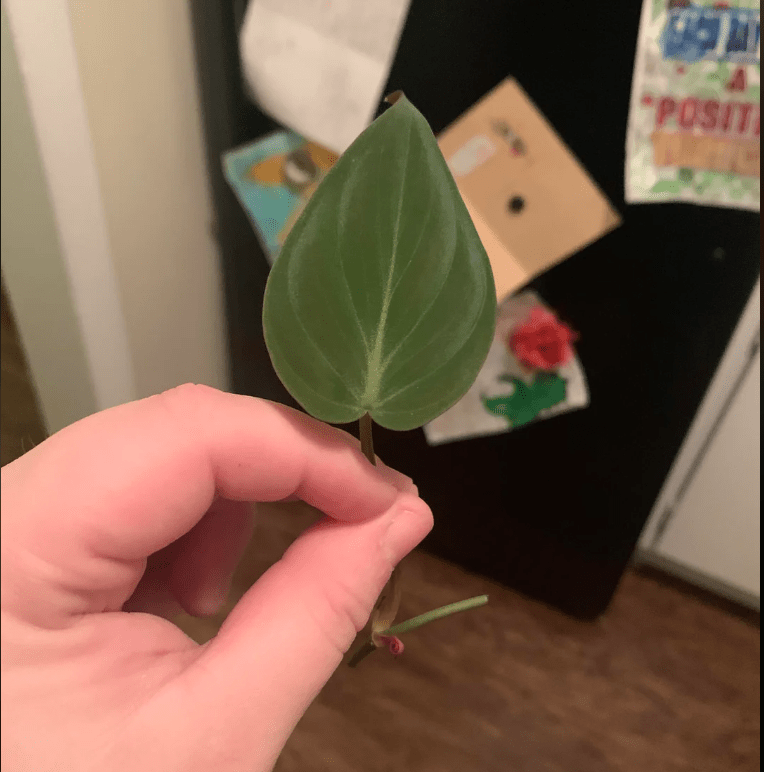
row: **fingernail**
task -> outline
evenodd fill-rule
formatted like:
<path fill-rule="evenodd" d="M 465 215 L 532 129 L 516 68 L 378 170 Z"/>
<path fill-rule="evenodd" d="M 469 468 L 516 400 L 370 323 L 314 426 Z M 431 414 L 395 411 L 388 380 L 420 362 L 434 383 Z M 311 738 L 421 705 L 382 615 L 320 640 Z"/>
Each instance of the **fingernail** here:
<path fill-rule="evenodd" d="M 195 601 L 194 606 L 198 616 L 212 616 L 218 613 L 227 600 L 230 590 L 230 583 L 206 587 L 199 594 Z"/>
<path fill-rule="evenodd" d="M 408 503 L 392 515 L 390 524 L 383 537 L 383 546 L 391 562 L 395 565 L 421 542 L 429 532 L 433 525 L 432 513 L 424 502 L 419 500 L 414 503 Z"/>
<path fill-rule="evenodd" d="M 399 491 L 403 493 L 408 493 L 416 495 L 418 491 L 411 478 L 404 474 L 381 463 L 377 467 L 380 474 L 385 480 Z"/>

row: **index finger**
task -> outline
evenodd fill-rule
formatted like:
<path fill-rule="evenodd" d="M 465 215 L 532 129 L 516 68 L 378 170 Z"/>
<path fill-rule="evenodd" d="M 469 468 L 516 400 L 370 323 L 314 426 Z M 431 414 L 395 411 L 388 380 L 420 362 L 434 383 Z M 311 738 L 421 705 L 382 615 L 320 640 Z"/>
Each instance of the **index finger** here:
<path fill-rule="evenodd" d="M 104 411 L 66 428 L 3 470 L 3 542 L 34 550 L 36 555 L 61 567 L 80 567 L 85 556 L 131 561 L 143 559 L 185 534 L 201 519 L 216 495 L 235 500 L 274 501 L 295 495 L 338 520 L 362 520 L 381 514 L 391 507 L 399 493 L 389 471 L 371 466 L 348 434 L 283 406 L 254 398 L 229 394 L 205 386 L 187 385 L 147 399 Z"/>

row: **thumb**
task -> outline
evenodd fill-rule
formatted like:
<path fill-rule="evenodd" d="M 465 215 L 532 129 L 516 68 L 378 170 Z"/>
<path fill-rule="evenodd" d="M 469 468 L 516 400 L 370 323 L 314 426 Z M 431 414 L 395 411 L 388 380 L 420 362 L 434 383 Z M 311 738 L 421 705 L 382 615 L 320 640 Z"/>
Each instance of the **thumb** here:
<path fill-rule="evenodd" d="M 379 517 L 359 523 L 348 523 L 326 518 L 302 534 L 287 551 L 281 560 L 269 569 L 235 607 L 219 633 L 187 674 L 206 706 L 205 717 L 217 716 L 221 724 L 216 730 L 224 732 L 235 747 L 247 746 L 272 751 L 275 759 L 295 725 L 341 661 L 359 631 L 365 626 L 376 600 L 390 576 L 393 567 L 426 536 L 432 526 L 432 515 L 426 504 L 414 494 L 401 494 L 390 509 Z"/>

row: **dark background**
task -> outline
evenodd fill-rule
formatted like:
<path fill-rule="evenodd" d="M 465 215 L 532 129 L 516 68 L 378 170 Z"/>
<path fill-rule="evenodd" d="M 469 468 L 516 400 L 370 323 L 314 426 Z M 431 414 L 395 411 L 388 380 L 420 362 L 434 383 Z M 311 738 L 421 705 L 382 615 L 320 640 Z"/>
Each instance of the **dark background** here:
<path fill-rule="evenodd" d="M 497 0 L 413 0 L 385 93 L 402 88 L 438 133 L 505 77 L 514 75 L 624 217 L 622 226 L 529 284 L 581 335 L 577 349 L 589 382 L 591 407 L 500 435 L 429 448 L 421 430 L 397 433 L 375 428 L 376 451 L 385 461 L 412 476 L 435 513 L 437 526 L 424 545 L 430 551 L 587 619 L 605 611 L 759 273 L 759 217 L 754 213 L 681 204 L 626 206 L 623 199 L 625 133 L 641 2 Z M 262 337 L 261 304 L 269 267 L 245 214 L 222 176 L 221 153 L 277 127 L 246 98 L 239 67 L 237 34 L 246 3 L 192 0 L 200 81 L 228 315 L 233 390 L 293 404 L 273 372 Z"/>

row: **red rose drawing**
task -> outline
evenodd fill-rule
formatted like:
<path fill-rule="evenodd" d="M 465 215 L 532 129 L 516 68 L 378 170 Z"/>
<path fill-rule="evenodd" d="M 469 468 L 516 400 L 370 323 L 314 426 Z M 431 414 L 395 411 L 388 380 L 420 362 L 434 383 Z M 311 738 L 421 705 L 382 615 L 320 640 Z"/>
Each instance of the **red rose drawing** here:
<path fill-rule="evenodd" d="M 575 333 L 558 319 L 553 313 L 537 305 L 532 309 L 528 318 L 513 329 L 509 337 L 508 344 L 510 350 L 521 364 L 533 370 L 551 371 L 571 360 L 574 354 L 571 344 L 577 337 Z"/>

